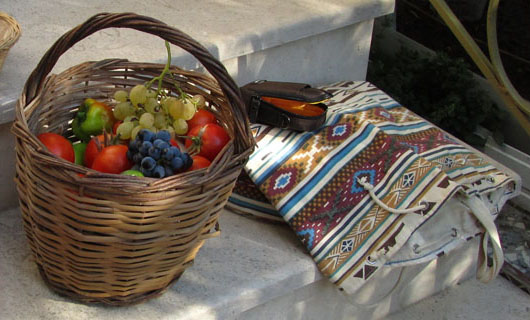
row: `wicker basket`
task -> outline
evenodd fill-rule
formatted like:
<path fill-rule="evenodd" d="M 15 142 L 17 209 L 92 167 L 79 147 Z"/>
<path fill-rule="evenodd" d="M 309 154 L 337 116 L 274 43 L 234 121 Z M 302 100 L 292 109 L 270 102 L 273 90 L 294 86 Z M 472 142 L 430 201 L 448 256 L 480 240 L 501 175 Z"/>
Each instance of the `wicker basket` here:
<path fill-rule="evenodd" d="M 16 20 L 12 17 L 5 13 L 0 11 L 0 70 L 1 70 L 8 53 L 10 49 L 16 42 L 19 38 L 21 33 L 20 27 Z"/>
<path fill-rule="evenodd" d="M 229 196 L 243 165 L 252 151 L 254 144 L 238 88 L 221 63 L 211 56 L 206 49 L 185 34 L 155 19 L 134 14 L 111 14 L 103 13 L 93 17 L 64 35 L 49 49 L 27 81 L 16 108 L 16 119 L 12 128 L 16 138 L 16 180 L 25 229 L 33 255 L 45 282 L 59 293 L 87 302 L 99 302 L 115 305 L 122 305 L 139 302 L 162 293 L 191 265 L 204 240 L 218 234 L 218 216 Z M 36 135 L 45 131 L 52 131 L 73 137 L 67 126 L 84 98 L 109 99 L 115 90 L 140 84 L 162 72 L 164 66 L 160 64 L 137 63 L 116 59 L 83 63 L 56 75 L 47 76 L 60 56 L 78 41 L 99 30 L 112 27 L 130 28 L 156 35 L 184 49 L 197 58 L 216 80 L 199 73 L 191 72 L 172 67 L 173 78 L 164 80 L 164 87 L 173 88 L 176 84 L 187 93 L 204 95 L 214 113 L 232 138 L 228 144 L 208 168 L 159 179 L 134 177 L 100 173 L 65 161 L 53 155 L 36 139 Z"/>

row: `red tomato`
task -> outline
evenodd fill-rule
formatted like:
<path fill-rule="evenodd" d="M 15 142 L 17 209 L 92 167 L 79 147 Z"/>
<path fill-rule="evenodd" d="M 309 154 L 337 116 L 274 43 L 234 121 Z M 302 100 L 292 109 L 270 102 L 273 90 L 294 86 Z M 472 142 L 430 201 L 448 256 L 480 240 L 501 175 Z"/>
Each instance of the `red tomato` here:
<path fill-rule="evenodd" d="M 128 159 L 126 154 L 128 149 L 128 147 L 124 145 L 112 145 L 102 149 L 100 153 L 96 157 L 93 162 L 92 167 L 94 170 L 106 173 L 110 173 L 119 174 L 124 171 L 129 170 L 134 164 Z"/>
<path fill-rule="evenodd" d="M 193 117 L 193 118 L 187 121 L 188 127 L 190 129 L 196 126 L 203 125 L 209 123 L 216 123 L 217 120 L 214 114 L 204 109 L 198 109 L 198 110 Z"/>
<path fill-rule="evenodd" d="M 192 157 L 193 161 L 193 162 L 192 166 L 187 170 L 190 171 L 191 171 L 203 168 L 209 167 L 210 163 L 211 164 L 210 160 L 209 160 L 204 157 L 197 155 L 196 155 Z"/>
<path fill-rule="evenodd" d="M 71 142 L 64 137 L 58 134 L 49 132 L 50 133 L 43 133 L 38 135 L 37 137 L 47 148 L 51 152 L 61 158 L 71 162 L 75 162 L 75 153 Z"/>
<path fill-rule="evenodd" d="M 117 133 L 117 129 L 120 124 L 124 122 L 121 120 L 119 120 L 115 122 L 113 126 L 112 132 L 115 136 Z"/>
<path fill-rule="evenodd" d="M 104 135 L 98 135 L 98 136 L 91 139 L 87 145 L 87 147 L 85 151 L 85 155 L 84 162 L 85 166 L 91 168 L 94 160 L 104 146 Z M 96 143 L 96 139 L 99 140 L 99 141 L 101 148 L 99 151 Z"/>
<path fill-rule="evenodd" d="M 228 142 L 230 138 L 222 126 L 212 123 L 207 124 L 194 127 L 188 132 L 187 136 L 192 137 L 192 139 L 186 139 L 185 145 L 189 150 L 191 146 L 199 151 L 197 155 L 203 156 L 212 162 L 217 155 Z"/>
<path fill-rule="evenodd" d="M 180 147 L 177 142 L 177 141 L 172 138 L 171 137 L 170 142 L 171 145 L 176 147 L 179 148 L 180 151 Z"/>

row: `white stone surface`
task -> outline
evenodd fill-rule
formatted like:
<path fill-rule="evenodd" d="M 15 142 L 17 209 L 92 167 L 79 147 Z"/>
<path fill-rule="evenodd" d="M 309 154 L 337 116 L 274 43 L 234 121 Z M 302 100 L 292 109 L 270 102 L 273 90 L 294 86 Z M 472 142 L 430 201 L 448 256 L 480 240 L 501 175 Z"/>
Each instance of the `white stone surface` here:
<path fill-rule="evenodd" d="M 75 0 L 21 1 L 0 0 L 0 8 L 14 17 L 21 24 L 22 35 L 11 51 L 0 74 L 0 122 L 13 120 L 12 105 L 20 94 L 24 83 L 47 49 L 62 35 L 94 14 L 101 12 L 133 12 L 158 19 L 187 33 L 206 47 L 219 60 L 224 61 L 283 45 L 287 43 L 336 30 L 393 12 L 394 0 L 301 0 L 287 1 L 273 0 L 269 1 L 253 0 L 205 0 L 201 1 L 185 0 L 174 1 L 164 0 L 143 1 L 139 0 L 95 0 L 91 1 Z M 132 30 L 119 28 L 101 31 L 85 39 L 63 55 L 53 72 L 59 72 L 65 68 L 85 61 L 109 58 L 126 58 L 132 61 L 142 61 L 165 62 L 165 49 L 162 41 L 155 37 Z M 173 64 L 186 68 L 195 68 L 196 64 L 193 58 L 174 48 Z M 342 49 L 339 43 L 327 49 L 331 52 Z M 354 46 L 346 51 L 355 53 Z M 363 36 L 370 38 L 371 33 Z"/>
<path fill-rule="evenodd" d="M 328 32 L 286 43 L 282 45 L 235 58 L 224 60 L 223 63 L 236 82 L 241 85 L 260 79 L 309 83 L 314 85 L 330 83 L 345 79 L 358 80 L 365 80 L 372 35 L 373 20 L 361 22 Z"/>
<path fill-rule="evenodd" d="M 455 319 L 478 320 L 495 320 L 499 319 L 514 320 L 526 320 L 530 318 L 530 296 L 502 277 L 498 277 L 489 284 L 482 283 L 474 279 L 445 290 L 439 294 L 428 298 L 415 305 L 401 311 L 388 317 L 387 320 L 448 320 Z"/>
<path fill-rule="evenodd" d="M 386 266 L 363 287 L 353 295 L 342 294 L 337 288 L 326 279 L 321 280 L 259 306 L 240 315 L 237 319 L 256 320 L 275 319 L 279 320 L 332 319 L 346 319 L 355 320 L 382 319 L 393 313 L 402 310 L 426 297 L 430 297 L 444 289 L 452 287 L 474 276 L 476 268 L 476 254 L 479 243 L 477 238 L 448 254 L 432 261 L 403 268 L 390 267 Z"/>
<path fill-rule="evenodd" d="M 137 305 L 121 307 L 82 304 L 54 293 L 42 281 L 28 247 L 18 209 L 12 209 L 0 213 L 0 320 L 14 320 L 111 319 L 115 320 L 144 319 L 242 319 L 246 320 L 349 319 L 379 319 L 398 311 L 388 319 L 477 319 L 494 320 L 503 318 L 517 320 L 527 319 L 530 297 L 500 277 L 490 284 L 482 284 L 474 280 L 460 282 L 473 276 L 476 264 L 477 239 L 434 261 L 402 269 L 385 267 L 374 280 L 352 296 L 345 295 L 320 274 L 312 260 L 294 234 L 286 225 L 270 224 L 239 216 L 227 211 L 222 212 L 220 221 L 222 230 L 220 238 L 207 240 L 197 257 L 195 264 L 186 270 L 180 280 L 174 284 L 161 296 Z M 405 308 L 448 287 L 451 288 L 408 309 Z"/>
<path fill-rule="evenodd" d="M 224 211 L 220 220 L 222 231 L 220 237 L 208 240 L 198 254 L 194 265 L 186 270 L 181 278 L 169 290 L 159 297 L 141 304 L 125 307 L 108 307 L 82 304 L 60 296 L 49 290 L 40 277 L 25 238 L 20 215 L 17 208 L 0 213 L 0 320 L 19 319 L 23 320 L 34 319 L 52 320 L 71 319 L 111 319 L 115 320 L 146 319 L 229 319 L 242 312 L 269 300 L 312 283 L 322 278 L 311 258 L 306 254 L 301 244 L 287 226 L 262 223 Z"/>

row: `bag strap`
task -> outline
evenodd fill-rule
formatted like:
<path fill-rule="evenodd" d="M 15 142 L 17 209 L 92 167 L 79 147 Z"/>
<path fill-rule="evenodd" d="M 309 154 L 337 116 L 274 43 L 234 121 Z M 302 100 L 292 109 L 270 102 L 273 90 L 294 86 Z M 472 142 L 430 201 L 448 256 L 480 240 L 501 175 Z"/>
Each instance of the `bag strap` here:
<path fill-rule="evenodd" d="M 503 251 L 501 246 L 499 234 L 490 211 L 484 202 L 477 196 L 473 196 L 464 198 L 464 203 L 470 210 L 473 215 L 478 219 L 485 231 L 485 233 L 482 238 L 481 248 L 479 251 L 479 266 L 477 272 L 477 279 L 482 282 L 486 283 L 494 279 L 499 273 L 504 261 Z M 405 214 L 423 210 L 425 209 L 424 204 L 417 207 L 402 209 L 390 208 L 378 198 L 373 191 L 374 187 L 363 178 L 356 181 L 369 192 L 370 197 L 381 207 L 386 210 L 395 214 Z M 493 252 L 493 260 L 492 267 L 488 266 L 488 240 L 491 240 Z M 379 253 L 375 251 L 374 258 L 377 261 Z"/>
<path fill-rule="evenodd" d="M 419 206 L 404 209 L 392 208 L 385 204 L 382 200 L 378 198 L 374 191 L 374 186 L 366 181 L 366 177 L 358 178 L 357 179 L 358 184 L 368 191 L 370 196 L 375 203 L 383 209 L 389 212 L 396 214 L 403 214 L 414 213 L 419 211 L 423 211 L 428 209 L 428 205 L 422 201 Z"/>
<path fill-rule="evenodd" d="M 477 218 L 485 230 L 482 240 L 482 245 L 479 251 L 479 262 L 480 264 L 477 270 L 477 279 L 482 282 L 486 283 L 494 279 L 498 274 L 504 262 L 504 257 L 499 235 L 492 216 L 486 205 L 476 196 L 472 197 L 468 197 L 463 201 L 470 209 L 472 214 Z M 492 267 L 488 266 L 488 240 L 491 240 L 493 252 L 493 258 Z"/>

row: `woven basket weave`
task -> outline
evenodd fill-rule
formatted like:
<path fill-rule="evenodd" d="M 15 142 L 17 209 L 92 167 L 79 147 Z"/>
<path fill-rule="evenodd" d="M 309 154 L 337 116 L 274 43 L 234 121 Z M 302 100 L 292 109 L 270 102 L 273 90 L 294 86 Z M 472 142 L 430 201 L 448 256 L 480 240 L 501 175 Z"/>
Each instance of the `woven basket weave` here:
<path fill-rule="evenodd" d="M 0 11 L 0 70 L 1 70 L 10 49 L 16 42 L 19 39 L 21 32 L 20 26 L 14 18 L 5 13 Z"/>
<path fill-rule="evenodd" d="M 252 151 L 254 144 L 238 88 L 221 63 L 211 56 L 206 49 L 185 34 L 155 19 L 130 13 L 120 14 L 103 13 L 95 16 L 65 34 L 49 49 L 27 81 L 16 108 L 16 118 L 12 130 L 16 137 L 16 180 L 25 229 L 30 246 L 42 276 L 46 283 L 59 293 L 87 302 L 98 302 L 115 305 L 122 305 L 139 302 L 160 294 L 179 277 L 193 261 L 204 240 L 218 234 L 218 216 L 229 196 L 243 165 Z M 205 96 L 209 106 L 232 138 L 208 169 L 199 170 L 159 179 L 134 177 L 100 173 L 65 161 L 48 152 L 35 136 L 40 133 L 52 131 L 73 137 L 68 125 L 81 102 L 88 97 L 105 100 L 110 98 L 116 90 L 144 83 L 149 79 L 160 74 L 164 67 L 160 64 L 137 63 L 116 59 L 82 63 L 56 75 L 47 76 L 60 56 L 78 41 L 99 30 L 112 27 L 130 28 L 156 35 L 184 49 L 197 58 L 216 80 L 202 74 L 170 67 L 175 77 L 164 80 L 164 87 L 174 88 L 176 84 L 186 92 Z"/>

